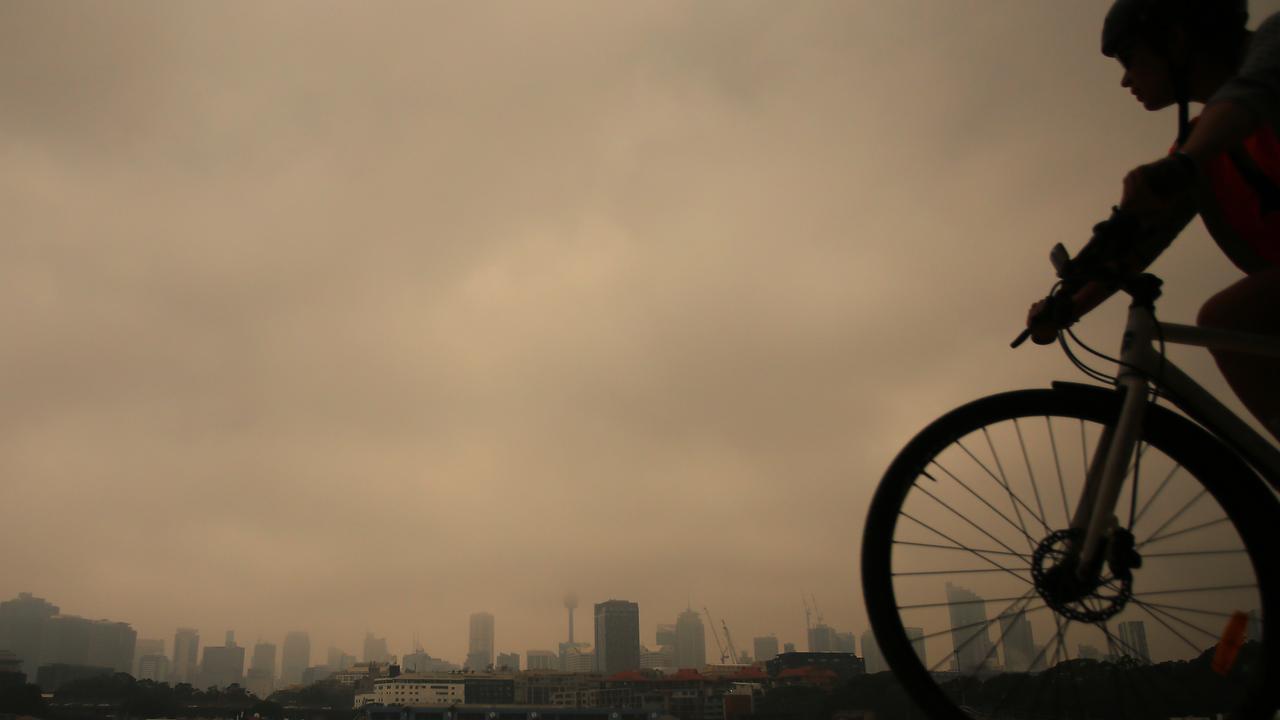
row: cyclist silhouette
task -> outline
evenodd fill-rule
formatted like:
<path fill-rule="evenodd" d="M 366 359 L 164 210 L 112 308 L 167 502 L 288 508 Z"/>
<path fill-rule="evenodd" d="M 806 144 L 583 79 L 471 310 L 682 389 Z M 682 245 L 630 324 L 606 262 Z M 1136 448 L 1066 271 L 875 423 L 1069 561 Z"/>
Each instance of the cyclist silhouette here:
<path fill-rule="evenodd" d="M 1136 216 L 1144 230 L 1122 263 L 1137 272 L 1151 263 L 1198 213 L 1214 240 L 1246 277 L 1215 294 L 1200 308 L 1199 325 L 1267 335 L 1280 335 L 1280 14 L 1269 17 L 1254 33 L 1246 30 L 1247 0 L 1116 0 L 1106 17 L 1102 33 L 1102 52 L 1120 62 L 1124 70 L 1121 82 L 1149 112 L 1178 106 L 1178 135 L 1171 153 L 1126 174 L 1120 208 Z M 1235 393 L 1276 438 L 1280 440 L 1280 360 L 1213 351 L 1214 358 Z M 1057 333 L 1106 299 L 1115 290 L 1094 284 L 1074 295 L 1070 317 L 1048 318 L 1041 312 L 1043 301 L 1033 305 L 1027 319 L 1034 341 L 1043 344 L 1054 342 Z M 1197 120 L 1187 118 L 1191 101 L 1206 105 Z"/>

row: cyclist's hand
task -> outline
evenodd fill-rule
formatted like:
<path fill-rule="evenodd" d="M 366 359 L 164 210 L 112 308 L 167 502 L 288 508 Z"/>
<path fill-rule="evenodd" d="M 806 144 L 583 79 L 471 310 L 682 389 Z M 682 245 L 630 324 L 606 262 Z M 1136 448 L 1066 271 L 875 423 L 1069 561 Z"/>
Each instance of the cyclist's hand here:
<path fill-rule="evenodd" d="M 1170 212 L 1186 200 L 1194 186 L 1196 167 L 1185 157 L 1171 155 L 1157 161 L 1143 165 L 1129 172 L 1124 179 L 1120 208 L 1147 217 Z"/>
<path fill-rule="evenodd" d="M 1059 331 L 1064 327 L 1052 318 L 1047 308 L 1050 301 L 1046 298 L 1035 302 L 1029 309 L 1026 322 L 1032 341 L 1039 345 L 1047 345 L 1055 342 Z"/>

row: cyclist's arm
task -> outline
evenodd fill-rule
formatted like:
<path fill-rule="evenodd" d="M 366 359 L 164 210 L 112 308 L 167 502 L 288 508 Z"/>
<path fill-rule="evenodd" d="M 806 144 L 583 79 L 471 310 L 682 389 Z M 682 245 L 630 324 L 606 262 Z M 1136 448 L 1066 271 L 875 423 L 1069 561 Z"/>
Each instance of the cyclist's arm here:
<path fill-rule="evenodd" d="M 1115 269 L 1122 275 L 1142 272 L 1163 252 L 1194 217 L 1196 213 L 1195 205 L 1190 195 L 1184 195 L 1174 206 L 1162 213 L 1158 221 L 1146 223 L 1144 230 L 1125 253 L 1114 259 Z M 1100 305 L 1118 290 L 1113 285 L 1097 282 L 1089 282 L 1071 296 L 1070 317 L 1048 317 L 1042 312 L 1044 301 L 1034 303 L 1028 313 L 1027 326 L 1034 341 L 1039 344 L 1046 344 L 1054 341 L 1058 331 L 1076 321 Z"/>

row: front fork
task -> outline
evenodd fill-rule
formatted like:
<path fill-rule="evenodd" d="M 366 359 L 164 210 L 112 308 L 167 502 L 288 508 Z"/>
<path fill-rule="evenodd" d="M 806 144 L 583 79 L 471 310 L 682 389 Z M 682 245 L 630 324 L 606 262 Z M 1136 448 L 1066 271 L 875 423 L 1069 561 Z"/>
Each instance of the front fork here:
<path fill-rule="evenodd" d="M 1147 402 L 1148 380 L 1132 368 L 1143 367 L 1141 353 L 1148 347 L 1154 330 L 1152 317 L 1143 308 L 1135 304 L 1130 308 L 1129 319 L 1121 349 L 1121 365 L 1116 386 L 1125 393 L 1119 415 L 1114 424 L 1104 428 L 1088 470 L 1085 487 L 1070 526 L 1082 534 L 1083 540 L 1077 547 L 1076 575 L 1079 580 L 1087 582 L 1097 578 L 1101 569 L 1108 543 L 1115 537 L 1120 524 L 1115 511 L 1141 431 Z"/>

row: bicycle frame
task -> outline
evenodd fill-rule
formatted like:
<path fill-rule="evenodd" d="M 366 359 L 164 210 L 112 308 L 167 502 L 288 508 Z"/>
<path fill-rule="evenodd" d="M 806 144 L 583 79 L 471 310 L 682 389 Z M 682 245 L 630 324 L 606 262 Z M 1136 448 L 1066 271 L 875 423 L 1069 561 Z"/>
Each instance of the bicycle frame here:
<path fill-rule="evenodd" d="M 1107 429 L 1100 440 L 1088 474 L 1086 487 L 1072 521 L 1072 528 L 1084 531 L 1084 541 L 1078 561 L 1077 573 L 1084 578 L 1097 568 L 1104 541 L 1115 524 L 1115 510 L 1135 447 L 1148 397 L 1149 383 L 1154 383 L 1176 406 L 1242 457 L 1276 490 L 1280 492 L 1280 452 L 1276 448 L 1165 357 L 1153 344 L 1158 340 L 1168 343 L 1198 346 L 1280 358 L 1280 339 L 1171 323 L 1159 323 L 1147 308 L 1135 302 L 1130 308 L 1122 343 L 1117 387 L 1126 391 L 1116 426 Z"/>

